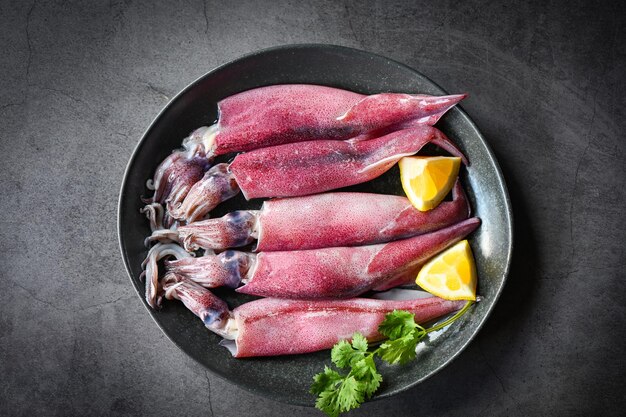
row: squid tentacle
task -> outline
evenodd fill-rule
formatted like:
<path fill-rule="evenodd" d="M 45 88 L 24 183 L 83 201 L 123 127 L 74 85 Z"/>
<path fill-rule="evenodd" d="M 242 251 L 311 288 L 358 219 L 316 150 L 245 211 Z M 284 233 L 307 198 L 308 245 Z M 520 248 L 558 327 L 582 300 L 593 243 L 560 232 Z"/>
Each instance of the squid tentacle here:
<path fill-rule="evenodd" d="M 180 227 L 178 230 L 179 238 L 187 250 L 196 250 L 200 248 L 221 250 L 227 248 L 244 246 L 252 242 L 256 236 L 256 230 L 259 212 L 254 210 L 248 210 L 246 211 L 238 211 L 232 212 L 218 219 L 210 219 Z"/>
<path fill-rule="evenodd" d="M 203 217 L 220 203 L 237 195 L 240 190 L 236 181 L 229 168 L 228 164 L 222 163 L 214 166 L 206 172 L 202 178 L 191 187 L 186 197 L 183 201 L 171 206 L 168 210 L 171 216 L 177 219 L 191 223 Z"/>
<path fill-rule="evenodd" d="M 179 242 L 179 235 L 178 231 L 176 227 L 175 228 L 154 230 L 152 234 L 146 238 L 144 242 L 145 246 L 149 246 L 151 243 L 156 242 L 162 243 Z M 188 250 L 187 248 L 184 249 Z"/>
<path fill-rule="evenodd" d="M 144 270 L 140 275 L 140 279 L 145 279 L 145 297 L 147 302 L 152 308 L 156 308 L 161 305 L 162 295 L 159 286 L 159 280 L 158 261 L 166 257 L 172 256 L 178 259 L 189 258 L 195 256 L 187 252 L 177 244 L 170 243 L 168 244 L 158 243 L 150 249 L 146 258 L 141 265 Z"/>
<path fill-rule="evenodd" d="M 207 153 L 206 142 L 217 133 L 216 126 L 198 128 L 182 141 L 182 149 L 174 151 L 160 163 L 156 170 L 153 179 L 147 180 L 146 187 L 154 192 L 153 197 L 142 200 L 147 204 L 156 203 L 165 204 L 169 210 L 171 206 L 180 203 L 185 197 L 193 184 L 200 180 L 209 166 L 213 154 Z"/>
<path fill-rule="evenodd" d="M 237 288 L 248 275 L 252 271 L 255 269 L 256 259 L 256 255 L 244 252 L 229 250 L 216 255 L 206 254 L 203 257 L 179 259 L 165 262 L 166 271 L 185 277 L 207 288 L 215 288 L 224 286 L 231 288 Z"/>
<path fill-rule="evenodd" d="M 212 331 L 226 339 L 235 339 L 237 330 L 234 326 L 235 323 L 226 303 L 222 300 L 201 286 L 185 278 L 172 273 L 167 273 L 163 279 L 163 288 L 165 298 L 170 300 L 175 299 L 182 301 L 187 308 L 202 320 L 205 326 Z"/>
<path fill-rule="evenodd" d="M 154 232 L 163 229 L 163 222 L 165 213 L 163 207 L 160 203 L 153 203 L 149 204 L 140 209 L 140 213 L 144 214 L 149 221 L 151 231 Z"/>

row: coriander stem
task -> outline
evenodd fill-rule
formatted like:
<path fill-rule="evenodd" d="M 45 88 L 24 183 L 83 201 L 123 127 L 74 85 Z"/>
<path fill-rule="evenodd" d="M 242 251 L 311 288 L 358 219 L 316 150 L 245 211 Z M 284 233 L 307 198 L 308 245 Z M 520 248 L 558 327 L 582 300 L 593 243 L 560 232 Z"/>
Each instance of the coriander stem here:
<path fill-rule="evenodd" d="M 425 333 L 428 333 L 439 330 L 443 328 L 452 323 L 464 314 L 474 302 L 475 301 L 467 301 L 467 302 L 464 307 L 460 310 L 453 316 L 441 323 L 429 328 L 425 330 Z"/>

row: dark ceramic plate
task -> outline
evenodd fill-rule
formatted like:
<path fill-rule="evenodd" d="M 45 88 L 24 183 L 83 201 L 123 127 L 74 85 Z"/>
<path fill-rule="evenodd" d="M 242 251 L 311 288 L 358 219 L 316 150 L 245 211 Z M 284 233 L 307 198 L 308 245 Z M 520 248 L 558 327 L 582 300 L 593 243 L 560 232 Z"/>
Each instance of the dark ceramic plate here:
<path fill-rule="evenodd" d="M 139 212 L 141 205 L 140 196 L 149 194 L 144 185 L 147 179 L 151 178 L 158 164 L 195 128 L 213 123 L 217 117 L 216 103 L 227 96 L 257 87 L 274 84 L 297 83 L 319 84 L 346 89 L 365 94 L 384 92 L 399 92 L 445 94 L 444 90 L 416 71 L 402 64 L 380 56 L 350 48 L 322 45 L 298 45 L 270 49 L 249 55 L 215 69 L 191 84 L 173 99 L 156 118 L 139 143 L 129 162 L 121 189 L 118 216 L 121 251 L 132 283 L 143 301 L 145 285 L 138 279 L 147 250 L 142 241 L 149 233 L 147 222 Z M 472 164 L 461 173 L 475 213 L 483 220 L 482 226 L 469 238 L 476 258 L 479 277 L 479 294 L 484 298 L 465 317 L 419 351 L 418 359 L 405 366 L 382 366 L 384 381 L 375 398 L 384 398 L 412 387 L 440 370 L 459 354 L 475 336 L 492 309 L 503 287 L 511 259 L 512 245 L 512 214 L 504 181 L 496 161 L 485 140 L 470 118 L 458 106 L 447 113 L 438 125 L 464 152 Z M 329 351 L 305 355 L 235 360 L 225 348 L 218 346 L 219 337 L 205 329 L 202 322 L 177 302 L 166 302 L 162 311 L 148 310 L 160 328 L 178 347 L 212 372 L 252 392 L 285 402 L 303 405 L 314 405 L 314 397 L 308 392 L 312 376 L 329 363 Z M 396 167 L 382 177 L 350 189 L 355 190 L 403 195 Z M 259 208 L 261 201 L 247 202 L 240 196 L 222 205 L 211 214 L 218 216 L 235 209 Z M 227 301 L 232 308 L 251 299 L 223 289 L 215 292 Z"/>

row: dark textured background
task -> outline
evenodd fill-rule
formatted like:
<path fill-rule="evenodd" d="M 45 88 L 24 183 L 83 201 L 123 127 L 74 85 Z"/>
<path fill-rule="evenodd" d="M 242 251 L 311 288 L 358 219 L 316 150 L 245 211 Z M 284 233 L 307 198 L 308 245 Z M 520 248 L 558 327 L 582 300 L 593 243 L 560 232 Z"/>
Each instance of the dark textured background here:
<path fill-rule="evenodd" d="M 492 317 L 469 348 L 445 370 L 419 386 L 393 398 L 369 403 L 350 415 L 526 416 L 531 415 L 618 415 L 626 405 L 624 398 L 626 225 L 625 96 L 626 49 L 623 6 L 612 3 L 535 1 L 498 5 L 475 1 L 372 2 L 296 1 L 206 3 L 175 1 L 154 3 L 146 1 L 75 2 L 38 0 L 0 3 L 0 277 L 4 293 L 0 305 L 0 415 L 177 415 L 228 416 L 321 415 L 316 410 L 285 405 L 249 394 L 210 374 L 178 350 L 156 327 L 132 289 L 122 263 L 116 239 L 116 197 L 127 159 L 146 127 L 173 95 L 210 69 L 246 53 L 275 45 L 306 42 L 335 43 L 379 53 L 413 66 L 451 92 L 466 91 L 472 95 L 462 105 L 489 140 L 505 173 L 514 209 L 516 233 L 514 260 L 509 281 Z"/>

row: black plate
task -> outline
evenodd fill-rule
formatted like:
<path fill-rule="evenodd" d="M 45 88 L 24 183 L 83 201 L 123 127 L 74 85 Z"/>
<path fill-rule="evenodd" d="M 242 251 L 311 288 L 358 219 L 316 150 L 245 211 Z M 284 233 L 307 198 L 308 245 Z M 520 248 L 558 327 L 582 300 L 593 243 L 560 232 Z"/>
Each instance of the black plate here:
<path fill-rule="evenodd" d="M 121 252 L 132 283 L 140 297 L 144 301 L 144 284 L 139 281 L 140 265 L 147 252 L 142 240 L 150 233 L 146 220 L 139 212 L 141 205 L 140 196 L 148 194 L 144 183 L 152 176 L 157 165 L 195 128 L 213 123 L 217 116 L 216 102 L 233 94 L 257 87 L 274 84 L 297 83 L 319 84 L 346 89 L 365 94 L 395 92 L 445 94 L 444 90 L 416 71 L 402 64 L 374 54 L 343 47 L 323 45 L 295 45 L 261 51 L 241 58 L 215 69 L 191 84 L 173 99 L 154 120 L 135 150 L 127 167 L 120 194 L 118 223 Z M 477 333 L 492 309 L 504 285 L 512 254 L 512 214 L 505 184 L 497 163 L 485 140 L 467 115 L 457 106 L 447 113 L 437 125 L 464 151 L 472 166 L 462 170 L 462 177 L 476 215 L 482 218 L 483 224 L 470 240 L 476 259 L 479 277 L 479 294 L 484 298 L 470 313 L 434 340 L 430 340 L 419 352 L 418 359 L 407 366 L 381 366 L 385 380 L 375 398 L 384 398 L 412 387 L 440 370 L 460 353 Z M 314 397 L 308 392 L 312 376 L 329 363 L 329 351 L 303 355 L 269 358 L 233 359 L 226 349 L 217 345 L 220 338 L 204 328 L 202 322 L 177 302 L 165 302 L 164 308 L 158 312 L 148 309 L 157 324 L 178 347 L 212 372 L 250 391 L 277 400 L 298 405 L 314 405 Z M 397 168 L 371 182 L 350 189 L 402 195 Z M 215 217 L 232 210 L 259 206 L 259 201 L 247 202 L 240 197 L 224 204 L 214 211 Z M 223 289 L 215 292 L 227 301 L 232 308 L 250 299 Z"/>

